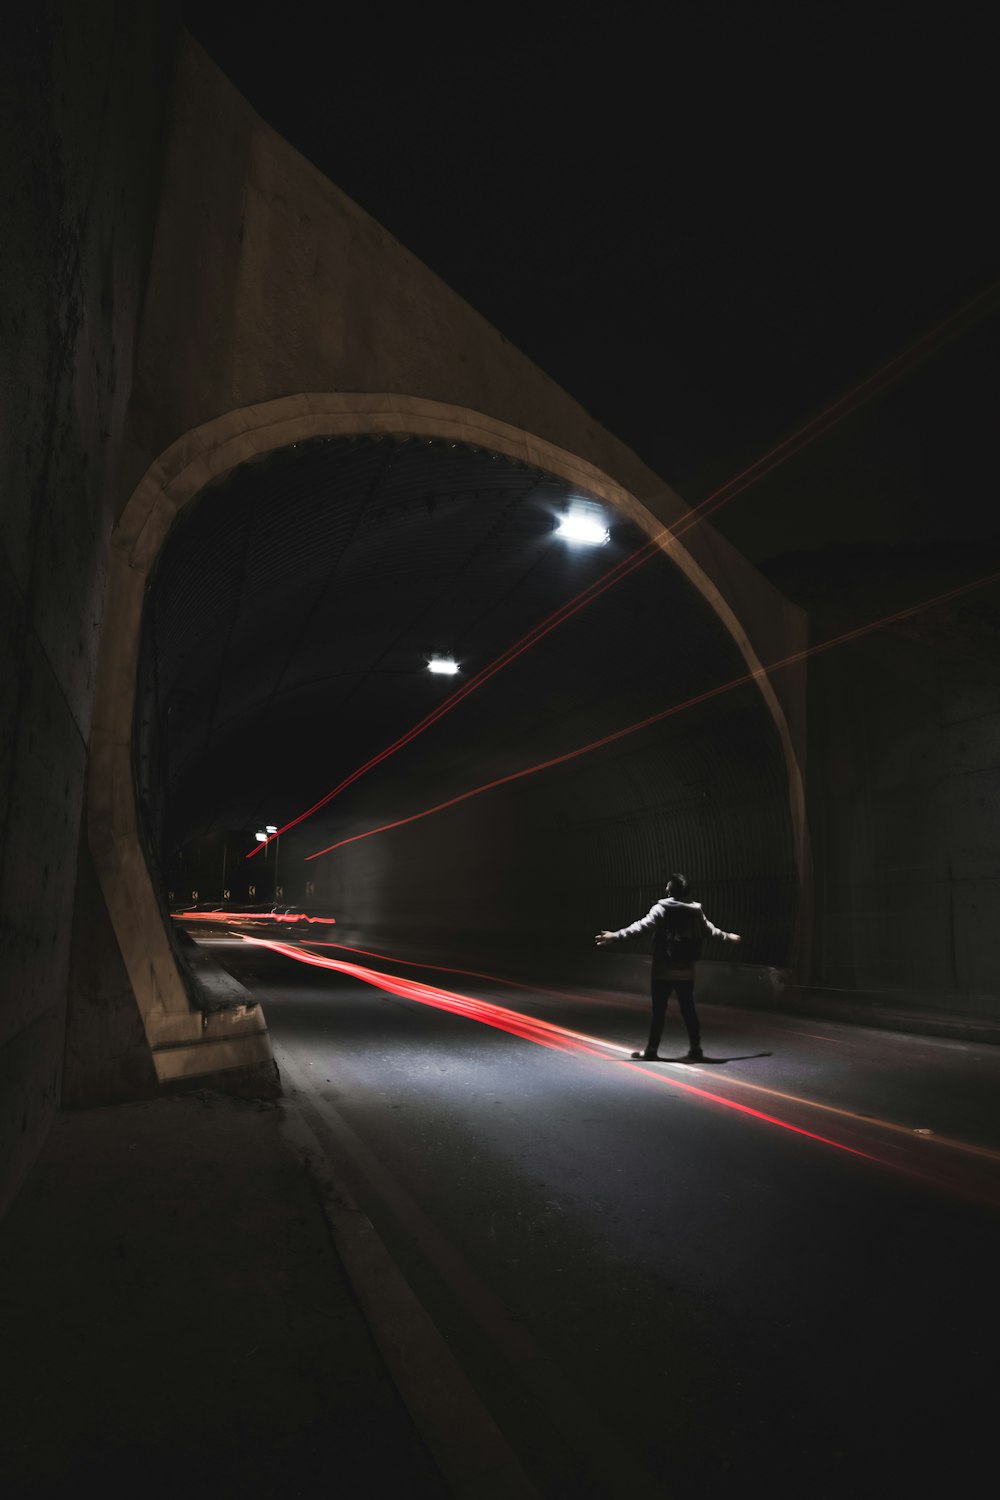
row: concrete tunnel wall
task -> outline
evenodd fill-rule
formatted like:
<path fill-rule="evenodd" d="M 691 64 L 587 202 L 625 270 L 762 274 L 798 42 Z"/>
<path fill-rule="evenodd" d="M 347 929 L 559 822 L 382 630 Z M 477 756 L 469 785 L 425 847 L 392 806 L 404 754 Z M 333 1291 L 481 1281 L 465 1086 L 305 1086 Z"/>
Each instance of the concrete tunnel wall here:
<path fill-rule="evenodd" d="M 0 749 L 0 1214 L 40 1147 L 61 1097 L 68 994 L 99 990 L 107 1016 L 120 1010 L 130 1037 L 133 1092 L 154 1081 L 128 981 L 117 957 L 81 830 L 106 561 L 139 323 L 154 228 L 175 35 L 175 6 L 167 4 L 127 8 L 98 0 L 85 6 L 31 5 L 5 16 L 4 128 L 0 133 L 4 231 L 0 238 Z M 85 958 L 86 935 L 103 930 L 108 947 Z"/>
<path fill-rule="evenodd" d="M 95 713 L 91 799 L 91 840 L 104 891 L 161 1078 L 196 1077 L 208 1067 L 209 1043 L 220 1067 L 258 1066 L 267 1058 L 259 1013 L 212 1016 L 208 1030 L 190 1004 L 187 978 L 164 926 L 162 896 L 149 878 L 140 813 L 134 796 L 132 758 L 133 712 L 143 606 L 148 577 L 176 518 L 210 483 L 247 459 L 319 436 L 384 433 L 439 438 L 480 447 L 524 461 L 570 482 L 577 490 L 614 506 L 648 536 L 660 535 L 663 521 L 650 509 L 580 457 L 480 413 L 403 396 L 314 395 L 278 400 L 228 415 L 181 439 L 150 468 L 125 510 L 113 538 L 101 668 Z M 766 677 L 756 685 L 780 745 L 791 830 L 791 859 L 802 894 L 805 851 L 801 779 L 784 715 Z M 760 670 L 749 636 L 719 590 L 683 547 L 670 537 L 662 545 L 727 633 L 745 668 Z M 807 908 L 800 898 L 796 926 L 799 947 Z M 765 588 L 761 597 L 771 603 L 777 596 Z"/>
<path fill-rule="evenodd" d="M 689 514 L 678 497 L 550 380 L 258 118 L 193 41 L 182 45 L 170 143 L 129 420 L 130 447 L 124 489 L 137 480 L 116 528 L 95 731 L 90 833 L 105 892 L 155 1051 L 169 1047 L 174 1067 L 201 1069 L 184 981 L 163 935 L 161 914 L 144 871 L 127 763 L 142 586 L 176 515 L 211 481 L 256 454 L 326 433 L 385 432 L 452 437 L 525 458 L 612 503 L 651 534 Z M 671 554 L 725 621 L 751 669 L 802 645 L 804 618 L 707 526 L 697 526 Z M 808 857 L 799 753 L 804 720 L 802 673 L 760 684 L 784 744 L 800 877 L 807 881 Z"/>
<path fill-rule="evenodd" d="M 620 948 L 595 960 L 593 931 L 629 921 L 662 892 L 665 869 L 688 868 L 711 914 L 744 935 L 739 967 L 744 990 L 753 991 L 757 966 L 784 966 L 794 945 L 799 905 L 786 767 L 776 725 L 755 683 L 690 703 L 746 673 L 746 663 L 723 621 L 684 571 L 661 552 L 537 644 L 435 726 L 261 856 L 250 833 L 220 837 L 257 817 L 283 824 L 450 693 L 424 669 L 422 651 L 433 640 L 457 645 L 465 681 L 564 601 L 640 553 L 645 533 L 602 507 L 613 533 L 608 548 L 581 552 L 552 537 L 553 516 L 570 505 L 577 488 L 526 465 L 456 442 L 361 438 L 300 443 L 235 470 L 203 494 L 167 536 L 146 598 L 136 715 L 141 800 L 172 905 L 213 902 L 293 901 L 336 916 L 340 941 L 434 961 L 463 952 L 472 967 L 577 972 L 590 983 L 621 982 Z M 313 863 L 309 853 L 510 773 L 515 781 Z M 634 981 L 647 983 L 648 945 L 639 942 Z M 568 752 L 569 759 L 524 779 L 523 770 Z M 701 973 L 706 996 L 717 974 L 714 963 Z M 275 859 L 280 856 L 281 891 L 273 890 Z M 667 713 L 636 733 L 627 727 Z"/>
<path fill-rule="evenodd" d="M 514 429 L 518 454 L 539 445 L 560 452 L 581 484 L 594 472 L 613 488 L 625 513 L 640 509 L 648 527 L 680 521 L 690 511 L 668 485 L 260 119 L 197 45 L 185 35 L 181 50 L 172 131 L 128 427 L 128 461 L 121 479 L 120 505 L 142 486 L 179 484 L 186 504 L 194 475 L 180 472 L 198 460 L 203 484 L 253 454 L 305 436 L 350 429 L 347 414 L 364 406 L 369 396 L 433 402 L 459 411 L 475 430 L 481 419 Z M 744 632 L 750 650 L 765 662 L 804 641 L 804 617 L 716 532 L 701 524 L 687 533 L 675 553 L 695 565 Z M 804 671 L 783 672 L 770 684 L 798 763 L 804 755 Z M 323 422 L 337 395 L 343 400 L 335 423 Z M 257 407 L 283 397 L 288 405 L 257 414 Z M 372 431 L 385 430 L 389 418 L 374 416 Z M 421 430 L 405 420 L 398 430 Z"/>
<path fill-rule="evenodd" d="M 786 979 L 794 944 L 800 892 L 794 866 L 794 842 L 778 741 L 761 711 L 744 698 L 741 703 L 690 714 L 668 734 L 603 753 L 594 765 L 581 762 L 402 829 L 354 844 L 295 871 L 295 854 L 325 844 L 324 836 L 286 838 L 284 898 L 293 900 L 304 876 L 313 883 L 309 907 L 337 914 L 336 942 L 431 962 L 447 962 L 536 982 L 547 980 L 647 992 L 650 942 L 641 938 L 597 954 L 592 934 L 633 921 L 663 892 L 665 872 L 678 867 L 694 876 L 694 893 L 715 923 L 744 934 L 738 965 L 731 965 L 721 944 L 707 944 L 698 989 L 705 1001 L 767 1000 Z M 334 837 L 378 825 L 377 794 L 356 807 Z M 414 776 L 405 802 L 412 807 L 432 802 Z M 478 770 L 457 783 L 478 781 Z"/>
<path fill-rule="evenodd" d="M 123 17 L 110 3 L 38 14 L 15 25 L 11 54 L 28 59 L 17 81 L 19 126 L 4 137 L 12 233 L 4 237 L 3 447 L 5 652 L 3 856 L 2 1180 L 8 1196 L 37 1152 L 61 1093 L 70 1102 L 133 1096 L 157 1084 L 133 1001 L 181 1053 L 193 1039 L 190 1005 L 137 844 L 132 779 L 125 770 L 142 581 L 177 510 L 214 477 L 261 449 L 330 430 L 456 431 L 558 461 L 557 470 L 613 502 L 650 532 L 687 514 L 677 496 L 506 340 L 267 127 L 188 37 L 174 54 L 175 9 L 169 3 Z M 774 660 L 803 643 L 803 618 L 707 526 L 699 526 L 674 554 L 732 629 L 747 662 Z M 805 876 L 808 862 L 801 794 L 804 721 L 803 675 L 790 672 L 762 689 L 783 739 L 797 821 L 797 853 Z M 79 838 L 88 768 L 91 773 L 90 848 L 101 871 L 100 891 Z M 114 901 L 131 884 L 143 892 L 140 919 Z M 104 633 L 100 694 L 94 703 L 98 624 Z M 268 1054 L 257 1023 L 246 1028 L 259 1059 Z M 106 564 L 112 577 L 109 611 L 102 611 Z M 165 113 L 169 143 L 160 180 Z"/>

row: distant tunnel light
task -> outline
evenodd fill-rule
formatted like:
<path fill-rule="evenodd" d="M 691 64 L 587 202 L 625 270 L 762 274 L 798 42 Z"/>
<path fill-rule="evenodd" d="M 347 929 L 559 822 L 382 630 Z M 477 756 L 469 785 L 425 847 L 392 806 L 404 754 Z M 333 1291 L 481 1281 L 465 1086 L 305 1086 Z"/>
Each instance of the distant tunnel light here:
<path fill-rule="evenodd" d="M 255 839 L 259 842 L 266 842 L 268 837 L 267 832 L 257 831 L 255 834 Z"/>
<path fill-rule="evenodd" d="M 452 657 L 432 656 L 427 661 L 428 670 L 436 674 L 451 676 L 457 674 L 460 670 L 458 665 Z"/>
<path fill-rule="evenodd" d="M 276 834 L 278 830 L 276 825 L 265 825 L 265 831 L 267 835 L 272 835 Z"/>
<path fill-rule="evenodd" d="M 595 546 L 603 545 L 609 540 L 610 532 L 601 520 L 596 519 L 592 516 L 576 512 L 570 512 L 562 517 L 556 529 L 556 535 L 566 540 L 586 545 Z"/>

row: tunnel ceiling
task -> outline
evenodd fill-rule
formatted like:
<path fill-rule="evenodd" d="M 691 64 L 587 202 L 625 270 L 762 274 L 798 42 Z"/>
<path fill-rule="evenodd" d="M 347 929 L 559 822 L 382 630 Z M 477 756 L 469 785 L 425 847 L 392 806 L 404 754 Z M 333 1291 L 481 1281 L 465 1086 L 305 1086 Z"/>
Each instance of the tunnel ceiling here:
<path fill-rule="evenodd" d="M 604 547 L 571 546 L 554 534 L 558 518 L 581 499 L 563 480 L 493 453 L 443 441 L 361 438 L 309 442 L 240 468 L 202 494 L 173 528 L 151 582 L 144 619 L 136 724 L 137 770 L 152 841 L 161 859 L 193 835 L 286 823 L 414 724 L 462 683 L 645 542 L 642 531 L 604 507 L 612 537 Z M 747 668 L 726 629 L 679 568 L 660 553 L 543 639 L 410 745 L 358 782 L 296 834 L 305 850 L 582 746 L 743 674 Z M 776 731 L 755 687 L 722 695 L 524 783 L 519 807 L 566 820 L 653 818 L 680 801 L 695 808 L 747 784 L 764 786 L 783 808 L 785 770 Z M 426 658 L 436 652 L 453 654 L 463 670 L 458 680 L 431 675 Z"/>

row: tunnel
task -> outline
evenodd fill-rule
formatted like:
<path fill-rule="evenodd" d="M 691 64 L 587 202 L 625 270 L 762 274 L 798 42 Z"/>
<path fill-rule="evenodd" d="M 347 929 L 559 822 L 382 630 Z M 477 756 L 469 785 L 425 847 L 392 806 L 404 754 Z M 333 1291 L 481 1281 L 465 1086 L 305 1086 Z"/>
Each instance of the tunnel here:
<path fill-rule="evenodd" d="M 485 444 L 405 434 L 358 433 L 297 441 L 219 474 L 179 513 L 152 568 L 143 609 L 131 742 L 143 840 L 162 916 L 185 908 L 262 909 L 274 902 L 333 918 L 338 943 L 392 956 L 468 962 L 502 971 L 599 980 L 611 961 L 594 953 L 593 934 L 644 914 L 673 870 L 685 871 L 711 919 L 744 934 L 743 964 L 769 969 L 790 964 L 801 910 L 787 759 L 775 717 L 727 624 L 670 553 L 618 507 L 559 474 Z M 596 523 L 600 545 L 574 541 L 560 531 L 567 515 Z M 642 983 L 642 941 L 625 949 L 631 983 Z M 433 656 L 455 661 L 453 677 L 429 670 Z M 283 830 L 264 845 L 255 836 L 267 827 Z M 324 804 L 332 789 L 361 770 L 348 787 Z"/>

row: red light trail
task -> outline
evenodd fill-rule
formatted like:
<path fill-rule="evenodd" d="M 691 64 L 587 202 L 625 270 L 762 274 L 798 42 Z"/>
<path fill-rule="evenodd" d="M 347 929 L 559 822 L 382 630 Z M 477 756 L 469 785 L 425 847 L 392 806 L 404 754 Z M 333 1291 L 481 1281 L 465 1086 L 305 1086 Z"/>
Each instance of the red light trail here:
<path fill-rule="evenodd" d="M 495 789 L 566 763 L 624 738 L 652 725 L 789 666 L 793 665 L 980 588 L 1000 579 L 1000 570 L 845 632 L 828 640 L 800 650 L 758 669 L 750 671 L 588 743 L 536 764 L 494 779 L 418 812 L 340 840 L 305 857 L 306 861 L 319 858 L 351 843 L 408 825 Z"/>
<path fill-rule="evenodd" d="M 552 1050 L 579 1057 L 617 1061 L 628 1049 L 510 1009 L 421 982 L 386 973 L 347 961 L 326 958 L 280 942 L 244 936 L 244 942 L 269 949 L 294 961 L 340 973 L 397 996 L 472 1020 Z M 622 1065 L 657 1082 L 860 1158 L 875 1161 L 868 1153 L 705 1089 L 630 1062 Z"/>
<path fill-rule="evenodd" d="M 579 994 L 562 989 L 556 990 L 477 971 L 470 971 L 445 965 L 401 959 L 340 944 L 306 938 L 302 941 L 310 948 L 331 948 L 372 957 L 387 963 L 401 963 L 406 966 L 482 979 L 490 983 L 512 986 L 536 996 L 547 996 L 589 1005 L 608 1003 L 593 994 Z M 843 1107 L 796 1095 L 743 1078 L 731 1076 L 726 1080 L 728 1084 L 790 1104 L 820 1111 L 866 1127 L 874 1125 L 910 1140 L 914 1134 L 913 1127 Z M 951 1151 L 957 1151 L 995 1163 L 1000 1161 L 1000 1151 L 950 1137 L 936 1135 L 935 1144 Z M 637 1065 L 638 1070 L 662 1080 L 662 1073 Z"/>
<path fill-rule="evenodd" d="M 177 911 L 171 914 L 177 920 L 188 921 L 197 920 L 229 923 L 250 922 L 254 921 L 291 924 L 300 923 L 320 925 L 335 925 L 336 919 L 332 917 L 320 917 L 303 914 L 245 913 L 235 913 L 218 910 L 209 912 L 197 912 Z"/>
<path fill-rule="evenodd" d="M 461 703 L 468 696 L 545 637 L 661 551 L 667 538 L 678 538 L 832 428 L 904 374 L 908 365 L 992 294 L 1000 283 L 995 283 L 966 302 L 737 475 L 695 505 L 685 517 L 663 529 L 605 574 L 556 610 L 469 679 L 408 730 L 353 771 L 310 807 L 291 819 L 266 840 L 259 841 L 245 857 L 250 860 L 273 840 L 321 810 L 363 775 L 399 751 Z"/>
<path fill-rule="evenodd" d="M 348 961 L 329 958 L 280 941 L 244 936 L 244 942 L 263 947 L 307 965 L 342 973 L 393 994 L 473 1019 L 552 1048 L 605 1058 L 609 1052 L 628 1055 L 626 1049 L 548 1022 L 537 1020 L 493 1003 L 458 994 L 424 982 L 384 972 Z"/>
<path fill-rule="evenodd" d="M 532 994 L 549 995 L 559 999 L 570 1000 L 585 1004 L 602 1003 L 591 996 L 578 994 L 563 990 L 555 990 L 478 971 L 472 971 L 445 965 L 408 960 L 336 943 L 306 939 L 310 948 L 324 947 L 335 948 L 339 951 L 371 957 L 387 963 L 401 963 L 404 967 L 426 969 L 436 972 L 453 974 L 481 979 L 493 984 L 500 984 L 526 991 Z"/>

